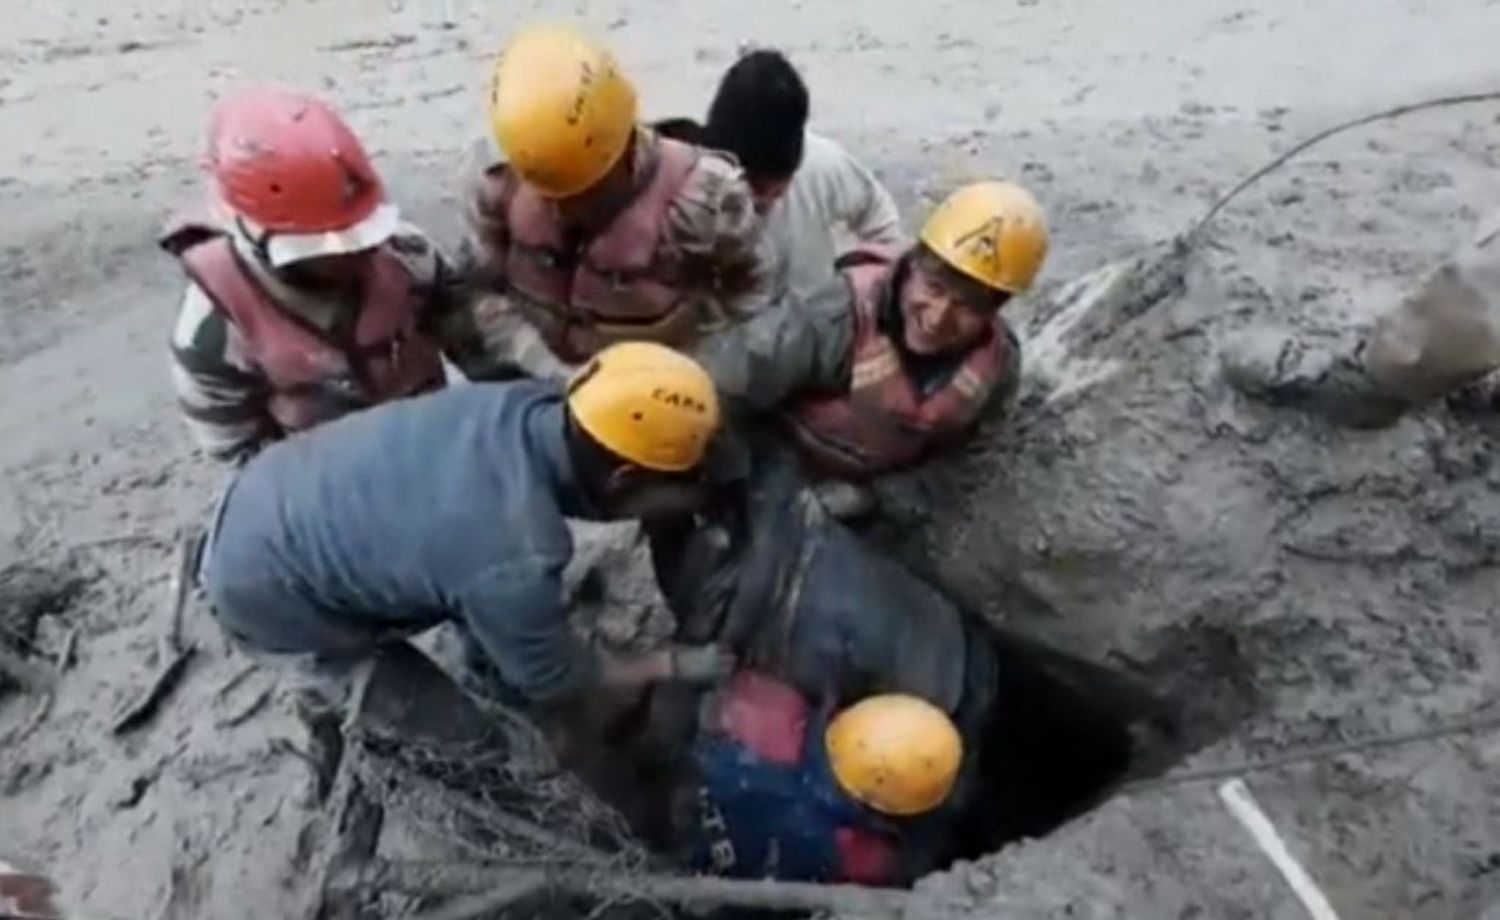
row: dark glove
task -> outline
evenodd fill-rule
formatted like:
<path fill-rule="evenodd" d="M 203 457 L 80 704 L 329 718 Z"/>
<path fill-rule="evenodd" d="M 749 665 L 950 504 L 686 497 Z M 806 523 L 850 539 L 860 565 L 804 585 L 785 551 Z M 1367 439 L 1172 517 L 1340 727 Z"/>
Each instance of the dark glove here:
<path fill-rule="evenodd" d="M 688 683 L 711 684 L 716 683 L 732 674 L 737 664 L 735 655 L 727 649 L 717 645 L 679 646 L 672 653 L 672 675 L 674 679 Z"/>

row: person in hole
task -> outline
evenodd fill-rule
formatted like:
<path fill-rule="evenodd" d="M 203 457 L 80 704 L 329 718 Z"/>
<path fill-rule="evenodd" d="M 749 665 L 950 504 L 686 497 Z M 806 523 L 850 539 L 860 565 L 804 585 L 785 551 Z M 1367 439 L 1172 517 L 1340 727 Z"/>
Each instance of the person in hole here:
<path fill-rule="evenodd" d="M 449 621 L 471 636 L 513 698 L 565 727 L 589 715 L 596 692 L 634 690 L 659 680 L 711 681 L 729 672 L 734 660 L 712 644 L 624 656 L 583 645 L 568 623 L 561 578 L 574 550 L 566 518 L 608 520 L 686 513 L 701 500 L 700 465 L 720 422 L 717 398 L 703 369 L 683 354 L 650 343 L 624 343 L 599 353 L 565 391 L 544 382 L 472 384 L 358 413 L 267 448 L 237 471 L 219 506 L 203 551 L 199 578 L 217 622 L 240 646 L 299 666 L 290 673 L 303 684 L 300 704 L 321 749 L 325 786 L 342 746 L 336 725 L 353 683 L 377 649 Z"/>
<path fill-rule="evenodd" d="M 1043 834 L 1087 802 L 1173 729 L 1172 715 L 1132 681 L 994 628 L 897 560 L 880 552 L 827 510 L 814 494 L 798 459 L 774 434 L 763 432 L 750 451 L 755 466 L 738 488 L 722 490 L 701 508 L 695 523 L 649 526 L 657 578 L 678 625 L 676 641 L 689 644 L 716 642 L 728 648 L 744 666 L 791 688 L 803 698 L 843 708 L 873 695 L 904 694 L 924 700 L 950 719 L 963 741 L 964 756 L 952 792 L 939 808 L 902 822 L 900 845 L 904 877 L 916 876 L 1023 836 Z M 699 724 L 699 699 L 689 688 L 658 687 L 652 694 L 645 751 L 669 774 L 680 751 L 691 748 Z"/>
<path fill-rule="evenodd" d="M 1014 400 L 1020 380 L 1021 346 L 1000 312 L 1010 299 L 1030 288 L 1044 260 L 1049 241 L 1041 207 L 1026 189 L 1007 182 L 982 182 L 958 189 L 936 208 L 925 223 L 917 243 L 903 253 L 877 249 L 856 250 L 842 259 L 842 278 L 827 287 L 816 302 L 777 305 L 744 324 L 705 341 L 696 351 L 728 404 L 740 414 L 777 416 L 812 473 L 836 480 L 857 482 L 917 463 L 970 430 L 983 412 L 1002 413 Z M 829 503 L 843 517 L 867 510 L 857 497 Z"/>
<path fill-rule="evenodd" d="M 240 463 L 270 443 L 354 411 L 444 386 L 444 356 L 473 378 L 492 378 L 500 372 L 488 361 L 452 269 L 418 229 L 402 223 L 360 141 L 335 111 L 317 99 L 284 90 L 258 88 L 225 100 L 212 119 L 209 160 L 215 187 L 210 215 L 176 218 L 159 242 L 181 265 L 190 279 L 171 341 L 172 375 L 179 406 L 196 441 L 212 458 Z"/>
<path fill-rule="evenodd" d="M 564 26 L 534 26 L 517 33 L 495 67 L 490 104 L 493 137 L 482 143 L 469 172 L 470 230 L 464 263 L 476 287 L 486 295 L 474 305 L 489 348 L 532 376 L 560 379 L 607 344 L 627 340 L 650 340 L 682 348 L 709 331 L 738 321 L 755 305 L 762 282 L 758 247 L 762 224 L 743 174 L 731 157 L 666 138 L 638 122 L 635 90 L 610 53 L 579 33 Z"/>
<path fill-rule="evenodd" d="M 677 843 L 683 863 L 701 871 L 737 877 L 892 886 L 911 882 L 911 867 L 904 858 L 902 834 L 905 823 L 940 806 L 952 790 L 963 755 L 963 744 L 954 725 L 941 710 L 919 698 L 900 694 L 870 696 L 834 714 L 831 702 L 814 710 L 795 688 L 764 675 L 743 670 L 704 700 L 702 727 L 692 747 L 690 778 L 679 790 L 672 809 L 679 824 Z"/>

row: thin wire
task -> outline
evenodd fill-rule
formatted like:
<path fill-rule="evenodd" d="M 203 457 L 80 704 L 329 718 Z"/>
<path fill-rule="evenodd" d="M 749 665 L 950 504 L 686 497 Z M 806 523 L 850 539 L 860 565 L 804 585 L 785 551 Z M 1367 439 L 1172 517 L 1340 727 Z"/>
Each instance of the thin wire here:
<path fill-rule="evenodd" d="M 1406 745 L 1441 739 L 1446 737 L 1500 729 L 1500 712 L 1486 716 L 1472 715 L 1464 719 L 1430 728 L 1386 735 L 1346 742 L 1315 746 L 1276 757 L 1243 762 L 1130 783 L 1123 787 L 1122 792 L 1150 791 L 1194 783 L 1247 775 L 1369 750 Z"/>
<path fill-rule="evenodd" d="M 1441 97 L 1402 105 L 1340 123 L 1306 138 L 1249 175 L 1216 201 L 1188 233 L 1188 240 L 1195 240 L 1215 217 L 1237 196 L 1264 177 L 1282 166 L 1294 157 L 1328 138 L 1354 128 L 1424 110 L 1488 101 L 1500 101 L 1500 90 L 1488 91 Z"/>

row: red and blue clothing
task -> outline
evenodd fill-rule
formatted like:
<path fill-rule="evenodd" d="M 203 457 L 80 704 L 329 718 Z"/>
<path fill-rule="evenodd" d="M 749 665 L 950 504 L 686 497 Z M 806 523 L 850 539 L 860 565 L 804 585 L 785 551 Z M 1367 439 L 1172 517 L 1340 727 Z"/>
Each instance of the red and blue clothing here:
<path fill-rule="evenodd" d="M 829 712 L 812 710 L 803 696 L 789 685 L 752 672 L 740 672 L 710 702 L 705 727 L 693 749 L 698 783 L 692 859 L 695 868 L 726 876 L 893 886 L 903 881 L 899 834 L 893 823 L 848 797 L 833 776 L 823 741 Z"/>

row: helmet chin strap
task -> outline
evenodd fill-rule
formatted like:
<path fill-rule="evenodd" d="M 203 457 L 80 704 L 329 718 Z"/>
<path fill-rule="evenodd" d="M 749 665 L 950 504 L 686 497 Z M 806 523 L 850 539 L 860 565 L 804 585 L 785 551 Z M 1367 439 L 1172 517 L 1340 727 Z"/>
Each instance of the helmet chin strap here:
<path fill-rule="evenodd" d="M 273 234 L 267 230 L 256 232 L 247 224 L 243 217 L 235 215 L 234 222 L 237 233 L 250 244 L 256 257 L 260 262 L 268 267 L 273 268 L 269 252 L 269 244 Z"/>

